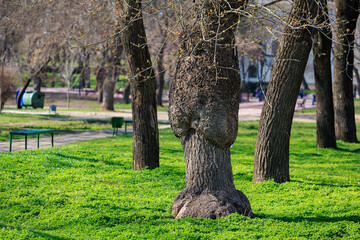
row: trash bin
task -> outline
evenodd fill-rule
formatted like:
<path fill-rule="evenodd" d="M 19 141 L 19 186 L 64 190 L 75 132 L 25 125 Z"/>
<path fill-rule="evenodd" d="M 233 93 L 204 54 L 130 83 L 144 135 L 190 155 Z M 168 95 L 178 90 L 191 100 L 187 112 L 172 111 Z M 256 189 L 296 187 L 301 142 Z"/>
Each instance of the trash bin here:
<path fill-rule="evenodd" d="M 118 129 L 119 128 L 121 128 L 124 122 L 124 118 L 122 117 L 112 117 L 111 120 L 112 125 L 113 129 L 113 136 L 116 135 L 117 135 Z"/>
<path fill-rule="evenodd" d="M 41 92 L 35 91 L 33 92 L 26 92 L 24 93 L 22 98 L 23 104 L 23 106 L 28 107 L 39 108 L 43 108 L 44 106 L 44 102 L 45 94 Z"/>

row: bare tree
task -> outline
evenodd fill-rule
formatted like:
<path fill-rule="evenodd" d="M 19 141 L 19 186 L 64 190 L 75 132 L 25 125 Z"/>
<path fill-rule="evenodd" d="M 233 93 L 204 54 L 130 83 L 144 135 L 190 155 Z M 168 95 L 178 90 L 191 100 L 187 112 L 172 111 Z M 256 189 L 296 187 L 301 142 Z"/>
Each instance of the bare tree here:
<path fill-rule="evenodd" d="M 314 35 L 313 41 L 314 67 L 315 82 L 317 105 L 316 103 L 317 121 L 317 148 L 337 148 L 334 123 L 334 110 L 332 88 L 331 58 L 332 38 L 332 34 L 328 15 L 327 2 L 326 0 L 319 1 L 318 22 L 317 24 L 324 27 L 320 28 Z"/>
<path fill-rule="evenodd" d="M 335 26 L 334 69 L 334 97 L 335 119 L 335 131 L 337 139 L 340 139 L 346 142 L 358 142 L 356 134 L 356 128 L 354 107 L 353 90 L 354 46 L 356 23 L 359 13 L 359 0 L 335 0 L 336 7 L 335 12 L 336 19 Z"/>
<path fill-rule="evenodd" d="M 137 0 L 125 0 L 125 25 L 121 38 L 124 45 L 124 50 L 128 64 L 130 76 L 130 88 L 132 99 L 133 135 L 133 170 L 139 170 L 146 167 L 153 168 L 159 167 L 159 143 L 158 132 L 157 109 L 156 104 L 155 75 L 152 66 L 151 59 L 147 44 L 147 40 L 143 23 L 141 10 L 142 8 L 141 1 Z"/>
<path fill-rule="evenodd" d="M 253 181 L 256 182 L 272 179 L 279 183 L 290 181 L 289 170 L 289 149 L 290 135 L 293 116 L 297 98 L 308 58 L 312 46 L 311 33 L 307 24 L 309 23 L 307 19 L 314 19 L 317 7 L 315 1 L 311 0 L 295 0 L 291 9 L 289 18 L 282 37 L 274 66 L 272 72 L 270 81 L 267 90 L 265 102 L 261 114 L 255 151 L 254 164 Z"/>

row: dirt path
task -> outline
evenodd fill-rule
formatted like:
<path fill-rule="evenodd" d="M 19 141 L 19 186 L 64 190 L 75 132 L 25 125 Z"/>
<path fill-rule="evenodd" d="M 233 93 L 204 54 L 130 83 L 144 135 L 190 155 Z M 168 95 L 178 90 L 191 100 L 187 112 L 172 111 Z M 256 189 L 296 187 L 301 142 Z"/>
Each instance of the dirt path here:
<path fill-rule="evenodd" d="M 81 131 L 73 133 L 69 133 L 63 134 L 59 133 L 55 134 L 54 141 L 54 146 L 59 146 L 74 143 L 91 139 L 103 138 L 112 136 L 112 130 L 100 130 L 98 131 Z M 128 120 L 132 118 L 131 110 L 120 110 L 115 112 L 83 111 L 63 111 L 57 111 L 57 114 L 69 116 L 73 119 L 110 119 L 112 117 L 123 117 Z M 263 102 L 253 101 L 249 103 L 241 103 L 239 113 L 239 121 L 255 121 L 260 119 L 260 116 Z M 315 116 L 296 115 L 295 113 L 294 121 L 313 122 L 317 119 Z M 13 151 L 24 150 L 24 139 L 13 139 Z M 40 135 L 40 148 L 46 148 L 51 147 L 51 142 L 50 137 Z M 48 115 L 47 111 L 40 112 L 38 111 L 5 110 L 2 112 L 13 113 L 40 114 Z M 168 123 L 168 113 L 165 111 L 158 111 L 158 122 Z M 0 142 L 0 152 L 5 152 L 9 151 L 9 141 Z M 28 138 L 28 149 L 36 149 L 36 138 Z M 159 128 L 168 128 L 171 126 L 167 124 L 165 125 L 159 125 Z M 313 108 L 310 102 L 306 104 L 306 108 Z M 123 130 L 119 130 L 119 134 L 123 134 Z"/>

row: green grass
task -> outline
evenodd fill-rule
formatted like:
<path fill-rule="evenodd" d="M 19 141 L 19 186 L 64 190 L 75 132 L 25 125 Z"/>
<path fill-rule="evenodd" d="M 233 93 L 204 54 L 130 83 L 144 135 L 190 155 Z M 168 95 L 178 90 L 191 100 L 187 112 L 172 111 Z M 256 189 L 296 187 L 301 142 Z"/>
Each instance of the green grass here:
<path fill-rule="evenodd" d="M 235 185 L 247 195 L 257 218 L 251 219 L 234 214 L 226 218 L 214 220 L 189 218 L 178 220 L 171 219 L 171 205 L 176 194 L 180 192 L 185 184 L 184 162 L 181 144 L 173 135 L 170 129 L 160 131 L 160 168 L 152 170 L 132 171 L 132 136 L 121 136 L 89 141 L 55 148 L 4 153 L 0 153 L 0 239 L 263 239 L 360 239 L 360 163 L 359 159 L 360 145 L 338 142 L 339 150 L 316 148 L 316 131 L 315 124 L 303 123 L 294 123 L 291 140 L 290 155 L 290 168 L 291 182 L 280 184 L 270 181 L 258 184 L 252 183 L 253 156 L 258 122 L 240 122 L 239 127 L 239 135 L 232 149 L 232 162 Z"/>
<path fill-rule="evenodd" d="M 2 113 L 0 116 L 0 141 L 4 141 L 9 139 L 9 132 L 12 131 L 27 129 L 52 129 L 64 131 L 87 130 L 112 129 L 111 124 L 109 120 L 90 119 L 84 120 L 75 120 L 63 115 L 45 115 L 23 114 L 18 114 Z"/>
<path fill-rule="evenodd" d="M 314 115 L 315 117 L 316 113 L 316 109 L 314 108 L 312 109 L 304 109 L 296 112 L 296 114 L 297 114 Z M 355 114 L 360 114 L 360 99 L 356 99 L 355 101 L 354 99 L 354 106 Z"/>

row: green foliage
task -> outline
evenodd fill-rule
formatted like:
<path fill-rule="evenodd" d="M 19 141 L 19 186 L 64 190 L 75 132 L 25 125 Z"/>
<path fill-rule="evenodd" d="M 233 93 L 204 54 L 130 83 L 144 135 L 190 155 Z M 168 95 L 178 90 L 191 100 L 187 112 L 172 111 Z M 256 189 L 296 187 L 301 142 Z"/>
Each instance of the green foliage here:
<path fill-rule="evenodd" d="M 171 218 L 171 205 L 175 196 L 181 191 L 185 184 L 184 162 L 181 144 L 173 135 L 170 129 L 160 131 L 160 168 L 152 170 L 132 171 L 132 135 L 124 135 L 74 144 L 55 148 L 7 153 L 0 153 L 0 239 L 258 239 L 262 238 L 275 239 L 360 239 L 360 163 L 358 159 L 359 145 L 338 141 L 339 150 L 316 148 L 316 131 L 315 124 L 295 123 L 292 133 L 290 155 L 291 182 L 280 184 L 270 181 L 258 184 L 252 183 L 253 159 L 258 122 L 240 122 L 239 127 L 239 136 L 231 150 L 235 185 L 249 197 L 256 219 L 251 219 L 234 214 L 226 218 L 214 220 L 204 219 L 188 219 L 175 220 Z"/>

